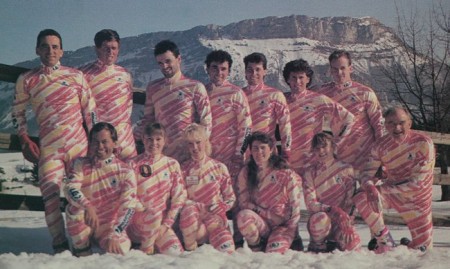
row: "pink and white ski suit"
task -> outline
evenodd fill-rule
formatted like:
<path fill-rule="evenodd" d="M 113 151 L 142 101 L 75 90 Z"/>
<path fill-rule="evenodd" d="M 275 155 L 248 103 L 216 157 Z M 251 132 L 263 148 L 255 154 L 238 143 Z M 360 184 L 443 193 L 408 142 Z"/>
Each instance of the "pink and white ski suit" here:
<path fill-rule="evenodd" d="M 125 231 L 130 222 L 135 210 L 137 201 L 136 196 L 136 178 L 133 169 L 114 156 L 104 160 L 97 160 L 86 157 L 75 160 L 69 176 L 64 187 L 65 195 L 69 203 L 66 209 L 67 230 L 73 244 L 76 249 L 83 249 L 90 246 L 90 240 L 92 236 L 104 251 L 107 247 L 108 241 L 112 239 L 119 240 L 122 249 L 126 250 L 130 249 L 131 243 Z M 99 219 L 99 225 L 94 232 L 85 222 L 85 211 L 88 206 L 94 206 Z"/>
<path fill-rule="evenodd" d="M 190 124 L 196 122 L 206 127 L 209 136 L 211 131 L 212 120 L 210 104 L 207 92 L 203 84 L 195 80 L 186 77 L 180 73 L 171 78 L 162 78 L 149 83 L 146 92 L 146 101 L 144 111 L 144 117 L 139 124 L 140 127 L 135 135 L 136 139 L 140 139 L 144 127 L 149 123 L 159 122 L 165 127 L 167 140 L 166 141 L 167 148 L 165 152 L 166 155 L 178 159 L 184 155 L 185 150 L 181 143 L 182 139 L 181 136 L 184 129 Z"/>
<path fill-rule="evenodd" d="M 349 135 L 339 146 L 337 150 L 338 159 L 344 162 L 351 164 L 355 170 L 355 173 L 359 172 L 364 166 L 367 161 L 367 158 L 374 143 L 384 135 L 384 126 L 381 108 L 377 97 L 372 89 L 359 83 L 353 81 L 347 87 L 341 88 L 333 82 L 324 85 L 317 92 L 326 95 L 343 106 L 355 116 L 355 122 Z"/>
<path fill-rule="evenodd" d="M 281 91 L 263 84 L 253 86 L 248 86 L 243 89 L 247 97 L 251 111 L 252 125 L 252 132 L 259 131 L 271 134 L 275 141 L 275 134 L 276 126 L 278 123 L 281 137 L 281 145 L 282 155 L 287 158 L 289 158 L 291 150 L 291 125 L 289 108 L 285 97 Z"/>
<path fill-rule="evenodd" d="M 244 157 L 246 137 L 250 135 L 252 125 L 252 121 L 250 113 L 250 109 L 246 95 L 239 87 L 234 85 L 227 81 L 220 86 L 216 86 L 211 83 L 205 86 L 209 96 L 212 114 L 212 128 L 210 141 L 212 146 L 212 153 L 211 157 L 225 164 L 228 168 L 233 182 L 237 179 L 238 174 L 244 165 Z"/>
<path fill-rule="evenodd" d="M 62 181 L 68 171 L 70 165 L 75 158 L 86 155 L 88 143 L 86 131 L 83 127 L 83 121 L 90 130 L 95 120 L 95 102 L 91 95 L 89 86 L 82 73 L 78 70 L 62 66 L 59 63 L 52 67 L 41 66 L 20 75 L 17 81 L 12 112 L 13 123 L 17 129 L 19 136 L 28 134 L 27 127 L 26 106 L 31 103 L 39 128 L 40 152 L 38 167 L 40 188 L 44 201 L 46 222 L 53 240 L 53 246 L 58 245 L 66 241 L 63 219 L 60 208 L 60 190 Z"/>
<path fill-rule="evenodd" d="M 270 169 L 259 177 L 259 183 L 257 189 L 252 191 L 248 189 L 247 167 L 244 167 L 241 171 L 238 178 L 238 199 L 240 211 L 237 216 L 237 222 L 239 230 L 249 245 L 256 245 L 262 238 L 267 240 L 266 252 L 276 252 L 283 253 L 289 249 L 297 232 L 300 212 L 301 178 L 292 169 L 282 169 L 280 170 Z"/>
<path fill-rule="evenodd" d="M 307 167 L 311 164 L 312 155 L 311 148 L 311 142 L 314 135 L 320 132 L 327 131 L 331 131 L 334 137 L 335 143 L 339 145 L 351 133 L 351 129 L 354 123 L 354 116 L 346 109 L 343 106 L 324 95 L 309 90 L 305 90 L 296 94 L 290 93 L 286 95 L 287 102 L 289 106 L 292 129 L 292 152 L 289 160 L 293 169 L 299 174 L 302 175 Z"/>
<path fill-rule="evenodd" d="M 308 222 L 308 228 L 310 235 L 310 241 L 317 245 L 323 244 L 327 240 L 331 240 L 337 242 L 339 250 L 353 250 L 360 247 L 361 240 L 354 227 L 350 227 L 346 233 L 351 233 L 352 241 L 347 241 L 342 235 L 343 232 L 338 225 L 343 221 L 339 215 L 328 212 L 330 206 L 340 207 L 347 215 L 351 213 L 353 205 L 352 198 L 356 188 L 356 180 L 353 169 L 350 165 L 336 160 L 324 162 L 316 162 L 307 169 L 303 178 L 303 192 L 306 205 L 311 217 Z"/>
<path fill-rule="evenodd" d="M 113 125 L 117 131 L 118 135 L 118 156 L 124 161 L 132 157 L 136 156 L 136 150 L 131 121 L 131 117 L 133 105 L 133 86 L 131 76 L 126 69 L 117 65 L 106 65 L 98 59 L 97 61 L 82 67 L 80 69 L 84 74 L 91 88 L 93 96 L 96 102 L 98 114 L 98 122 L 107 122 Z"/>
<path fill-rule="evenodd" d="M 200 161 L 190 160 L 182 164 L 182 169 L 185 181 L 188 197 L 188 199 L 180 214 L 180 228 L 184 238 L 184 245 L 187 250 L 193 250 L 197 247 L 197 243 L 204 243 L 208 241 L 219 251 L 228 252 L 234 251 L 234 244 L 232 236 L 228 226 L 228 221 L 225 213 L 232 208 L 236 199 L 227 167 L 222 163 L 206 156 Z"/>
<path fill-rule="evenodd" d="M 432 202 L 432 187 L 434 175 L 435 155 L 435 151 L 433 141 L 428 137 L 415 131 L 411 130 L 405 139 L 399 143 L 397 142 L 389 135 L 384 136 L 376 145 L 371 152 L 368 163 L 362 173 L 361 184 L 367 184 L 367 181 L 372 181 L 376 183 L 378 180 L 375 175 L 380 165 L 384 168 L 385 178 L 381 179 L 382 184 L 377 187 L 382 199 L 383 208 L 394 208 L 401 216 L 410 230 L 412 237 L 410 248 L 419 248 L 424 247 L 429 250 L 433 247 L 433 230 L 431 206 Z M 360 192 L 354 198 L 356 206 L 361 216 L 369 226 L 373 234 L 381 231 L 384 227 L 384 222 L 382 214 L 374 212 L 368 204 L 367 196 L 366 192 Z"/>
<path fill-rule="evenodd" d="M 135 170 L 137 178 L 137 188 L 138 198 L 141 204 L 137 211 L 129 228 L 128 233 L 132 241 L 136 243 L 141 243 L 141 250 L 148 254 L 152 254 L 156 251 L 160 253 L 167 253 L 171 252 L 178 253 L 184 251 L 179 239 L 172 228 L 182 207 L 184 206 L 187 196 L 179 163 L 174 159 L 163 155 L 157 159 L 150 155 L 144 152 L 131 160 L 131 164 Z M 165 233 L 160 233 L 164 225 L 167 229 Z"/>

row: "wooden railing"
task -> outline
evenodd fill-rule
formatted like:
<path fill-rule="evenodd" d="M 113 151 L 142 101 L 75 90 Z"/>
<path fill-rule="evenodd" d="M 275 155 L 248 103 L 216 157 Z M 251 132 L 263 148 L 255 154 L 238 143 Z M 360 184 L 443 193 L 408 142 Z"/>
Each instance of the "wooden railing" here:
<path fill-rule="evenodd" d="M 30 69 L 8 65 L 0 64 L 0 81 L 12 82 L 16 82 L 18 75 Z M 21 149 L 17 135 L 11 134 L 0 133 L 0 149 L 4 149 L 14 151 L 21 151 Z M 434 144 L 450 145 L 450 134 L 430 132 L 422 131 L 418 131 L 425 134 L 432 138 Z M 434 185 L 450 185 L 450 174 L 442 174 L 436 170 L 434 180 Z M 143 105 L 145 102 L 145 90 L 137 88 L 133 90 L 133 103 Z M 32 139 L 37 140 L 37 137 Z"/>

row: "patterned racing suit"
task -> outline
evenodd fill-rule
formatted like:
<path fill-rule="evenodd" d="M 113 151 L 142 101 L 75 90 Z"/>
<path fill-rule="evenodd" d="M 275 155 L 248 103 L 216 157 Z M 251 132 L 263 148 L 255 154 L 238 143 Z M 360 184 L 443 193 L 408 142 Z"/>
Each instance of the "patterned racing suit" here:
<path fill-rule="evenodd" d="M 286 96 L 290 111 L 292 130 L 292 152 L 290 158 L 291 165 L 299 175 L 303 174 L 305 170 L 310 164 L 310 160 L 312 159 L 311 142 L 315 134 L 324 131 L 331 131 L 334 137 L 334 142 L 338 145 L 350 134 L 354 121 L 354 116 L 346 109 L 343 106 L 324 95 L 309 90 L 305 90 L 296 94 L 289 93 Z"/>
<path fill-rule="evenodd" d="M 204 243 L 209 241 L 213 247 L 220 251 L 227 252 L 233 252 L 235 248 L 232 235 L 229 229 L 226 213 L 234 204 L 236 199 L 228 170 L 224 164 L 206 156 L 203 160 L 199 161 L 190 160 L 182 164 L 182 169 L 185 181 L 188 197 L 188 199 L 180 214 L 180 228 L 184 238 L 184 243 L 186 250 L 192 250 L 196 249 L 198 243 Z"/>
<path fill-rule="evenodd" d="M 16 87 L 12 113 L 13 122 L 18 131 L 18 135 L 28 135 L 26 111 L 27 106 L 30 102 L 39 127 L 39 141 L 40 153 L 38 166 L 39 174 L 39 183 L 45 207 L 45 219 L 53 240 L 53 247 L 66 242 L 63 219 L 60 208 L 60 191 L 62 181 L 69 169 L 69 166 L 75 158 L 86 155 L 88 142 L 85 128 L 83 128 L 83 120 L 90 131 L 95 119 L 95 102 L 91 95 L 91 91 L 82 73 L 74 69 L 62 66 L 59 63 L 52 67 L 41 66 L 20 75 L 16 83 Z"/>
<path fill-rule="evenodd" d="M 138 141 L 140 139 L 144 128 L 147 123 L 159 122 L 165 127 L 167 139 L 166 142 L 167 147 L 165 154 L 178 160 L 182 160 L 185 155 L 185 151 L 181 142 L 181 136 L 185 128 L 191 123 L 196 122 L 206 127 L 208 134 L 210 134 L 212 121 L 211 110 L 208 96 L 204 85 L 197 81 L 186 77 L 180 73 L 171 78 L 162 78 L 152 82 L 148 86 L 146 92 L 146 100 L 144 110 L 144 117 L 138 125 L 137 132 L 135 136 Z"/>
<path fill-rule="evenodd" d="M 367 160 L 367 158 L 374 143 L 382 137 L 384 133 L 384 126 L 381 108 L 377 97 L 372 89 L 355 81 L 341 88 L 333 82 L 324 85 L 317 92 L 326 95 L 343 106 L 355 116 L 355 122 L 349 135 L 339 146 L 337 150 L 338 159 L 352 165 L 356 174 L 362 170 Z"/>
<path fill-rule="evenodd" d="M 412 236 L 412 242 L 407 246 L 411 248 L 431 249 L 433 246 L 433 230 L 431 206 L 432 202 L 432 187 L 434 175 L 435 155 L 435 150 L 432 140 L 428 137 L 415 131 L 411 130 L 407 135 L 405 139 L 399 143 L 392 139 L 390 135 L 385 135 L 373 149 L 370 155 L 367 165 L 362 174 L 361 185 L 367 184 L 367 181 L 372 181 L 376 183 L 378 180 L 375 175 L 380 165 L 384 168 L 385 176 L 381 180 L 382 184 L 377 187 L 382 199 L 382 204 L 383 208 L 393 208 L 398 211 L 408 227 Z M 362 217 L 369 226 L 373 234 L 377 233 L 383 230 L 384 224 L 382 213 L 377 213 L 368 206 L 368 201 L 366 192 L 360 192 L 354 198 L 356 206 Z"/>
<path fill-rule="evenodd" d="M 133 88 L 131 76 L 124 68 L 117 65 L 106 65 L 99 60 L 95 62 L 79 68 L 84 73 L 92 91 L 92 94 L 96 102 L 98 114 L 98 122 L 107 122 L 113 125 L 117 131 L 118 135 L 118 156 L 124 161 L 132 157 L 136 156 L 136 148 L 132 130 L 131 117 L 133 102 Z"/>
<path fill-rule="evenodd" d="M 136 213 L 130 226 L 129 225 L 128 233 L 133 243 L 141 243 L 140 249 L 148 254 L 152 254 L 156 251 L 160 253 L 179 253 L 184 251 L 179 239 L 172 228 L 182 207 L 184 206 L 187 196 L 179 163 L 174 159 L 163 155 L 157 159 L 145 152 L 131 159 L 131 163 L 135 170 L 137 178 L 137 188 L 138 198 L 141 204 L 140 208 L 137 208 Z M 164 225 L 167 230 L 162 235 L 160 231 Z"/>
<path fill-rule="evenodd" d="M 211 157 L 225 164 L 228 168 L 233 184 L 237 178 L 239 172 L 242 168 L 244 164 L 244 159 L 243 155 L 246 148 L 246 138 L 250 135 L 252 123 L 249 105 L 245 93 L 238 87 L 226 81 L 220 86 L 216 86 L 211 83 L 205 86 L 209 96 L 212 114 L 212 128 L 210 141 L 212 145 L 212 153 Z"/>
<path fill-rule="evenodd" d="M 306 206 L 310 214 L 310 218 L 308 222 L 308 228 L 310 235 L 310 245 L 320 246 L 325 244 L 326 239 L 327 240 L 336 242 L 339 249 L 343 251 L 356 249 L 360 247 L 361 240 L 354 227 L 349 227 L 349 231 L 342 231 L 339 226 L 343 221 L 340 216 L 326 210 L 330 206 L 336 206 L 341 208 L 346 214 L 350 214 L 353 209 L 353 205 L 352 198 L 356 188 L 356 179 L 354 176 L 353 168 L 349 165 L 335 160 L 324 162 L 316 162 L 307 169 L 303 178 L 303 190 Z M 350 233 L 351 240 L 346 240 L 347 238 L 343 236 L 343 232 Z"/>
<path fill-rule="evenodd" d="M 289 107 L 286 102 L 286 99 L 281 91 L 263 84 L 253 86 L 248 86 L 243 89 L 247 96 L 251 112 L 252 124 L 252 132 L 259 131 L 271 134 L 275 141 L 275 134 L 276 126 L 278 123 L 281 137 L 281 155 L 289 159 L 291 148 L 291 127 Z"/>
<path fill-rule="evenodd" d="M 100 247 L 104 250 L 107 248 L 108 241 L 112 239 L 119 240 L 122 249 L 125 253 L 130 249 L 131 243 L 125 231 L 134 213 L 137 201 L 136 196 L 136 179 L 134 170 L 114 156 L 104 160 L 96 160 L 86 157 L 75 160 L 72 170 L 64 188 L 66 197 L 69 202 L 66 210 L 67 230 L 75 249 L 83 249 L 90 246 L 90 241 L 91 235 L 98 242 Z M 85 211 L 88 206 L 94 206 L 99 219 L 99 225 L 94 232 L 85 222 Z"/>
<path fill-rule="evenodd" d="M 249 245 L 256 245 L 261 242 L 267 240 L 266 252 L 274 252 L 285 253 L 290 247 L 292 242 L 296 235 L 300 218 L 301 178 L 292 169 L 280 169 L 282 170 L 269 169 L 261 175 L 257 189 L 252 191 L 248 189 L 247 167 L 244 167 L 241 171 L 238 178 L 238 199 L 240 211 L 237 216 L 237 222 L 239 230 Z"/>

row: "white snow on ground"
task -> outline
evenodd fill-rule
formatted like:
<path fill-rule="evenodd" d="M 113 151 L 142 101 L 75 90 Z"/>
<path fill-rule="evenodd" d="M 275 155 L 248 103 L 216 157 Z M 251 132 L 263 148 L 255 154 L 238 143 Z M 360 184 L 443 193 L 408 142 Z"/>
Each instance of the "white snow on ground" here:
<path fill-rule="evenodd" d="M 302 252 L 288 251 L 285 255 L 261 253 L 253 253 L 245 246 L 231 255 L 218 252 L 209 245 L 205 245 L 193 252 L 186 252 L 179 256 L 163 255 L 159 254 L 148 256 L 137 250 L 133 250 L 125 256 L 106 254 L 100 254 L 97 248 L 91 257 L 75 258 L 68 251 L 52 256 L 51 241 L 45 222 L 43 212 L 37 212 L 13 210 L 0 210 L 0 269 L 31 269 L 114 268 L 197 268 L 201 269 L 228 268 L 268 268 L 272 269 L 293 268 L 317 268 L 324 269 L 329 268 L 358 269 L 369 268 L 373 269 L 386 268 L 448 268 L 448 261 L 450 257 L 450 227 L 435 227 L 434 236 L 434 249 L 427 253 L 410 250 L 403 246 L 398 247 L 389 253 L 377 255 L 367 250 L 366 246 L 369 239 L 369 231 L 366 225 L 358 224 L 357 228 L 365 247 L 359 252 L 338 252 L 323 254 L 314 254 Z M 16 166 L 26 164 L 19 153 L 0 153 L 0 167 L 4 168 L 7 173 L 5 177 L 16 177 L 20 179 L 26 176 L 17 172 Z M 443 213 L 450 214 L 450 202 L 437 202 L 440 196 L 439 187 L 435 186 L 433 209 Z M 409 232 L 405 226 L 399 225 L 391 225 L 390 229 L 396 241 L 405 236 L 410 237 Z M 306 231 L 305 223 L 301 222 L 300 227 L 302 239 L 307 246 L 309 237 Z"/>

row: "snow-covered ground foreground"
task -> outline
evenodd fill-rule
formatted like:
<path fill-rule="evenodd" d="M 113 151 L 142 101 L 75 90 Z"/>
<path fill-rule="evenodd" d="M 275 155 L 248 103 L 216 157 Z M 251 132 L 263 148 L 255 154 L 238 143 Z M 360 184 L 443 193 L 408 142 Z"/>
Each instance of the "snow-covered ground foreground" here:
<path fill-rule="evenodd" d="M 79 258 L 73 257 L 69 251 L 56 255 L 52 255 L 51 240 L 44 219 L 44 213 L 27 211 L 11 210 L 0 210 L 0 269 L 32 269 L 111 268 L 205 268 L 209 269 L 218 268 L 268 268 L 272 269 L 291 268 L 337 268 L 356 269 L 369 268 L 373 269 L 388 268 L 449 268 L 450 250 L 450 227 L 435 227 L 434 236 L 434 249 L 427 253 L 409 250 L 403 246 L 397 247 L 394 251 L 381 255 L 376 255 L 366 249 L 369 238 L 369 231 L 366 225 L 358 224 L 357 228 L 365 247 L 359 252 L 338 252 L 323 254 L 314 254 L 302 252 L 290 251 L 283 255 L 277 254 L 253 253 L 245 246 L 231 255 L 218 252 L 208 245 L 204 245 L 194 252 L 186 252 L 179 256 L 163 255 L 159 254 L 148 256 L 137 250 L 133 250 L 125 256 L 98 253 L 98 249 L 93 256 Z M 12 172 L 20 180 L 24 175 L 17 172 L 16 165 L 24 165 L 20 153 L 0 153 L 0 167 L 4 168 L 8 178 Z M 450 214 L 450 202 L 436 202 L 440 196 L 439 186 L 435 186 L 433 209 L 441 214 Z M 390 225 L 391 232 L 397 242 L 403 237 L 410 237 L 409 232 L 405 226 L 399 225 Z M 306 231 L 305 223 L 301 222 L 300 231 L 306 247 L 309 237 Z"/>

